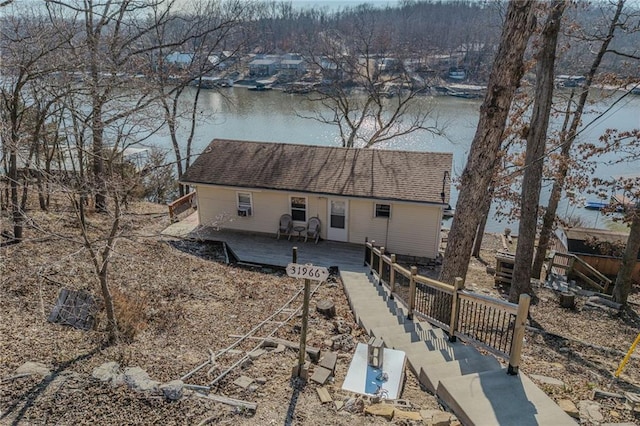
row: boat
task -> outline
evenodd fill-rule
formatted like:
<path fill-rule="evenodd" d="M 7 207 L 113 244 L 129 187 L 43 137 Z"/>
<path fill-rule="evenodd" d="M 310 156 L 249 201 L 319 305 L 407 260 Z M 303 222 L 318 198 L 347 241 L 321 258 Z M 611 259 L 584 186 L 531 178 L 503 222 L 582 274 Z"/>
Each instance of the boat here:
<path fill-rule="evenodd" d="M 248 90 L 255 91 L 263 91 L 272 90 L 272 87 L 264 85 L 263 83 L 256 83 L 256 85 L 252 87 L 249 87 Z"/>
<path fill-rule="evenodd" d="M 478 93 L 467 92 L 449 91 L 448 94 L 450 96 L 467 99 L 473 99 L 480 98 L 482 95 Z"/>
<path fill-rule="evenodd" d="M 450 205 L 446 207 L 448 208 L 443 209 L 443 217 L 444 219 L 448 219 L 453 217 L 455 213 L 455 209 L 453 209 Z"/>
<path fill-rule="evenodd" d="M 585 209 L 592 210 L 600 210 L 609 206 L 609 203 L 601 201 L 585 201 L 584 206 Z"/>

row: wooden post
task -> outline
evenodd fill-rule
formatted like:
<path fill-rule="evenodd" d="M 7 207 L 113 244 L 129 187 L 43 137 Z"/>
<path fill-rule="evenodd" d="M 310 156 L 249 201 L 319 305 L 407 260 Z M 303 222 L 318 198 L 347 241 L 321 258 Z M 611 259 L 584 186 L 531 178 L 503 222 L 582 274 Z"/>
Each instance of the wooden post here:
<path fill-rule="evenodd" d="M 390 280 L 389 278 L 390 284 L 389 282 L 390 288 L 390 299 L 394 299 L 395 285 L 395 271 L 394 266 L 396 262 L 396 257 L 395 253 L 390 255 L 391 260 L 390 271 Z"/>
<path fill-rule="evenodd" d="M 308 320 L 309 303 L 310 293 L 310 280 L 305 278 L 304 289 L 304 297 L 303 304 L 302 321 L 300 341 L 299 357 L 298 364 L 298 376 L 301 377 L 302 376 L 303 368 L 305 363 L 306 349 L 306 340 Z"/>
<path fill-rule="evenodd" d="M 452 297 L 452 303 L 450 323 L 449 338 L 450 343 L 456 341 L 455 331 L 456 333 L 458 323 L 459 301 L 458 291 L 464 288 L 464 282 L 462 278 L 456 276 L 454 283 L 454 289 Z"/>
<path fill-rule="evenodd" d="M 369 259 L 368 260 L 367 249 L 368 237 L 365 237 L 365 242 L 364 249 L 365 247 L 364 254 L 364 261 L 363 266 L 367 267 L 367 262 Z"/>
<path fill-rule="evenodd" d="M 370 274 L 373 275 L 373 263 L 374 253 L 373 251 L 375 247 L 375 240 L 373 240 L 371 241 L 370 260 L 369 266 L 370 272 Z"/>
<path fill-rule="evenodd" d="M 292 263 L 297 263 L 298 256 L 297 251 L 297 247 L 294 246 L 292 249 Z"/>
<path fill-rule="evenodd" d="M 417 273 L 417 266 L 411 266 L 410 286 L 409 303 L 409 311 L 407 317 L 409 320 L 413 320 L 413 311 L 415 308 L 416 286 L 416 282 L 415 277 Z"/>
<path fill-rule="evenodd" d="M 511 375 L 517 375 L 519 367 L 524 337 L 525 328 L 527 319 L 531 297 L 527 294 L 522 294 L 519 299 L 518 308 L 516 317 L 512 343 L 510 351 L 509 363 L 507 372 Z"/>
<path fill-rule="evenodd" d="M 378 270 L 378 284 L 382 286 L 383 280 L 382 278 L 383 264 L 384 246 L 380 246 L 380 252 Z"/>

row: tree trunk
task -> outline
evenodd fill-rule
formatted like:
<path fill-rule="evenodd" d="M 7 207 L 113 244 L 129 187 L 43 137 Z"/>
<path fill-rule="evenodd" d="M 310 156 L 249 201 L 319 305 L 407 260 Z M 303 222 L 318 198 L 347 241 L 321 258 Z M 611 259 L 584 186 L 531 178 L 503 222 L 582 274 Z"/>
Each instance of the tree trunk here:
<path fill-rule="evenodd" d="M 529 131 L 527 138 L 524 175 L 522 184 L 521 203 L 521 210 L 514 268 L 509 297 L 510 302 L 517 303 L 520 295 L 526 293 L 531 295 L 531 273 L 536 237 L 539 202 L 544 161 L 545 147 L 553 95 L 556 48 L 563 13 L 567 4 L 565 0 L 554 0 L 542 32 L 542 38 L 537 60 L 535 99 Z"/>
<path fill-rule="evenodd" d="M 485 203 L 482 208 L 482 214 L 480 222 L 477 228 L 472 251 L 472 256 L 476 258 L 480 258 L 480 252 L 482 244 L 489 213 L 493 196 L 493 192 L 491 189 L 489 195 L 486 199 Z"/>
<path fill-rule="evenodd" d="M 480 111 L 479 123 L 471 147 L 466 166 L 461 176 L 460 183 L 461 188 L 445 254 L 440 280 L 453 284 L 456 277 L 465 278 L 471 254 L 473 240 L 481 218 L 477 206 L 485 205 L 495 168 L 495 160 L 501 145 L 506 121 L 513 98 L 524 71 L 523 58 L 529 39 L 535 26 L 534 8 L 535 0 L 514 0 L 509 3 L 501 38 L 500 46 L 493 64 L 486 95 Z"/>
<path fill-rule="evenodd" d="M 16 148 L 12 147 L 10 152 L 9 163 L 10 196 L 11 202 L 11 211 L 13 226 L 13 238 L 17 241 L 21 241 L 23 237 L 23 231 L 24 213 L 21 208 L 18 192 L 18 178 L 17 155 Z"/>
<path fill-rule="evenodd" d="M 542 225 L 538 242 L 538 248 L 535 254 L 531 274 L 533 278 L 540 279 L 542 268 L 544 264 L 551 240 L 556 218 L 556 213 L 569 169 L 571 143 L 563 143 L 560 154 L 558 171 L 553 182 L 552 188 L 547 207 L 543 216 Z M 561 134 L 566 134 L 567 125 L 571 114 L 571 107 L 574 94 L 573 89 L 568 100 Z"/>
<path fill-rule="evenodd" d="M 610 43 L 613 39 L 626 0 L 618 0 L 617 4 L 616 11 L 610 23 L 607 35 L 603 39 L 597 54 L 586 77 L 585 83 L 572 120 L 569 132 L 562 132 L 561 137 L 562 150 L 560 158 L 560 168 L 557 176 L 554 182 L 550 199 L 543 221 L 543 225 L 541 230 L 538 248 L 532 272 L 532 276 L 539 278 L 546 253 L 549 247 L 550 239 L 556 216 L 558 203 L 564 186 L 568 170 L 568 163 L 570 156 L 571 146 L 576 136 L 578 127 L 581 121 L 588 95 L 593 79 L 606 52 Z"/>
<path fill-rule="evenodd" d="M 635 207 L 631 224 L 630 233 L 626 245 L 622 260 L 622 264 L 617 275 L 613 292 L 613 300 L 619 303 L 626 304 L 633 283 L 632 274 L 635 267 L 640 249 L 640 202 Z"/>
<path fill-rule="evenodd" d="M 104 162 L 103 135 L 102 106 L 98 101 L 93 108 L 92 131 L 92 153 L 93 177 L 95 184 L 95 207 L 97 212 L 106 212 L 106 196 Z"/>

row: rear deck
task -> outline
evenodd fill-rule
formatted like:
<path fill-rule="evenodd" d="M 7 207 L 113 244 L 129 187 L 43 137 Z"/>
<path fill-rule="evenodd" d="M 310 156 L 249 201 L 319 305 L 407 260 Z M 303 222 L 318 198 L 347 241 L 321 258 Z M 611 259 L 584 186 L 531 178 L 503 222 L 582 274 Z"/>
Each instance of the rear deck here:
<path fill-rule="evenodd" d="M 171 225 L 162 232 L 163 235 L 181 238 L 224 242 L 239 262 L 274 267 L 284 267 L 292 261 L 292 251 L 294 246 L 298 248 L 298 263 L 311 263 L 318 266 L 330 267 L 337 266 L 342 270 L 363 271 L 364 245 L 320 240 L 317 245 L 311 240 L 305 242 L 303 238 L 299 239 L 292 235 L 289 241 L 285 236 L 277 240 L 274 235 L 250 233 L 226 230 L 217 230 L 213 228 L 199 226 L 196 212 L 179 222 Z"/>

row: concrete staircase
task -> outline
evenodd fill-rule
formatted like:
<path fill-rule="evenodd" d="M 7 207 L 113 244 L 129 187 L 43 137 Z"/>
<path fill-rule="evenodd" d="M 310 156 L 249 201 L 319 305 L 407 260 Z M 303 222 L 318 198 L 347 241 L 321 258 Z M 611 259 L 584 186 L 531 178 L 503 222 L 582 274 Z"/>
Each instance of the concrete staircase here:
<path fill-rule="evenodd" d="M 439 397 L 444 404 L 452 410 L 464 425 L 525 425 L 574 426 L 578 424 L 522 373 L 515 376 L 508 375 L 505 368 L 492 356 L 484 356 L 472 346 L 459 342 L 452 343 L 441 329 L 419 320 L 407 320 L 407 308 L 396 300 L 390 298 L 390 294 L 384 286 L 376 285 L 365 271 L 340 271 L 345 291 L 357 323 L 372 336 L 382 338 L 386 347 L 404 351 L 410 368 L 424 387 Z"/>

